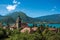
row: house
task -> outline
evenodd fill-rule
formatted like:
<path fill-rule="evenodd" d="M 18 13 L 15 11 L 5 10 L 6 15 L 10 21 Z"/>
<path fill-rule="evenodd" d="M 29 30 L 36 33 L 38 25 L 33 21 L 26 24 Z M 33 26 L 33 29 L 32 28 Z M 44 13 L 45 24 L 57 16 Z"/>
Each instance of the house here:
<path fill-rule="evenodd" d="M 23 23 L 22 24 L 21 19 L 19 15 L 16 21 L 17 22 L 11 25 L 10 26 L 10 30 L 21 28 L 23 28 L 28 27 L 27 23 Z"/>
<path fill-rule="evenodd" d="M 23 28 L 20 32 L 24 33 L 24 32 L 28 31 L 29 34 L 31 31 L 29 27 L 27 27 Z"/>
<path fill-rule="evenodd" d="M 11 26 L 10 24 L 10 30 L 17 29 L 16 24 L 12 24 Z"/>
<path fill-rule="evenodd" d="M 56 28 L 48 28 L 48 30 L 56 32 L 58 32 L 58 29 Z"/>
<path fill-rule="evenodd" d="M 28 31 L 28 33 L 32 33 L 36 31 L 38 28 L 39 27 L 32 27 L 34 28 L 27 27 L 23 28 L 20 32 L 24 33 L 24 32 Z"/>
<path fill-rule="evenodd" d="M 26 23 L 21 23 L 21 28 L 29 27 L 28 26 L 28 24 Z"/>
<path fill-rule="evenodd" d="M 32 30 L 35 31 L 39 28 L 37 27 L 33 27 Z"/>

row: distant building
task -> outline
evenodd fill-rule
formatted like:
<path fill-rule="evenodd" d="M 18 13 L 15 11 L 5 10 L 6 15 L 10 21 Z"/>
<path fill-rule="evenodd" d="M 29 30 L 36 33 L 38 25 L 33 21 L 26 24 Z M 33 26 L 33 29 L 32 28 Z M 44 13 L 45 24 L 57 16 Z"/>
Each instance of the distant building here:
<path fill-rule="evenodd" d="M 56 32 L 58 32 L 58 29 L 56 28 L 48 28 L 48 30 Z"/>
<path fill-rule="evenodd" d="M 12 24 L 11 26 L 10 24 L 10 30 L 16 29 L 16 27 L 17 29 L 16 24 Z"/>
<path fill-rule="evenodd" d="M 21 23 L 21 28 L 29 27 L 28 26 L 28 24 L 26 23 Z"/>
<path fill-rule="evenodd" d="M 24 27 L 26 28 L 23 28 L 20 32 L 24 33 L 25 32 L 27 31 L 29 34 L 31 31 L 29 27 Z"/>
<path fill-rule="evenodd" d="M 34 27 L 31 29 L 35 32 L 38 28 L 39 27 Z"/>
<path fill-rule="evenodd" d="M 21 27 L 21 19 L 19 15 L 16 21 L 16 25 L 17 29 Z"/>

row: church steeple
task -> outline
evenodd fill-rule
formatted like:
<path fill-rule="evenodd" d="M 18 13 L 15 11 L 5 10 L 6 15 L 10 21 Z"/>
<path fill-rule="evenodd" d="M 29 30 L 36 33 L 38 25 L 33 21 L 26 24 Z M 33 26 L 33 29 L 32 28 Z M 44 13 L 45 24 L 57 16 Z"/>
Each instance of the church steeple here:
<path fill-rule="evenodd" d="M 21 27 L 21 19 L 19 15 L 16 21 L 16 25 L 17 29 Z"/>

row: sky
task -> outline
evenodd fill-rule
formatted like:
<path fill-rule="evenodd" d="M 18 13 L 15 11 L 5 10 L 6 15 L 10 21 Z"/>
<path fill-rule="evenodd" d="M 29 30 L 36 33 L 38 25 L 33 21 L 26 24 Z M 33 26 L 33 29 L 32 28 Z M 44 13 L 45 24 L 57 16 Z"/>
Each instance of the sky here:
<path fill-rule="evenodd" d="M 27 15 L 34 18 L 34 17 L 38 17 L 43 16 L 55 14 L 60 14 L 60 0 L 0 0 L 0 15 L 4 15 L 8 14 L 12 12 L 18 11 L 22 11 L 23 12 Z"/>

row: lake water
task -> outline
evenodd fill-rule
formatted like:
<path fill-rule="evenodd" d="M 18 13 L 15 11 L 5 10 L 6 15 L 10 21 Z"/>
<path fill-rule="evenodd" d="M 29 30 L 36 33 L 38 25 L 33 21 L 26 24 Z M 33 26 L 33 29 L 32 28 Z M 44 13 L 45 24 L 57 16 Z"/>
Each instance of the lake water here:
<path fill-rule="evenodd" d="M 43 24 L 44 27 L 49 26 L 47 27 L 54 28 L 60 28 L 60 24 Z M 33 27 L 33 24 L 28 24 L 29 27 Z M 38 27 L 42 24 L 37 24 L 37 28 Z"/>
<path fill-rule="evenodd" d="M 58 28 L 60 28 L 60 24 L 48 24 L 49 27 Z"/>
<path fill-rule="evenodd" d="M 60 28 L 60 24 L 42 24 L 45 28 L 47 26 L 51 28 Z M 37 25 L 37 27 L 40 27 L 41 24 L 36 24 L 35 23 L 35 27 Z M 33 24 L 28 24 L 29 27 L 33 27 Z M 5 25 L 7 24 L 2 24 Z"/>

